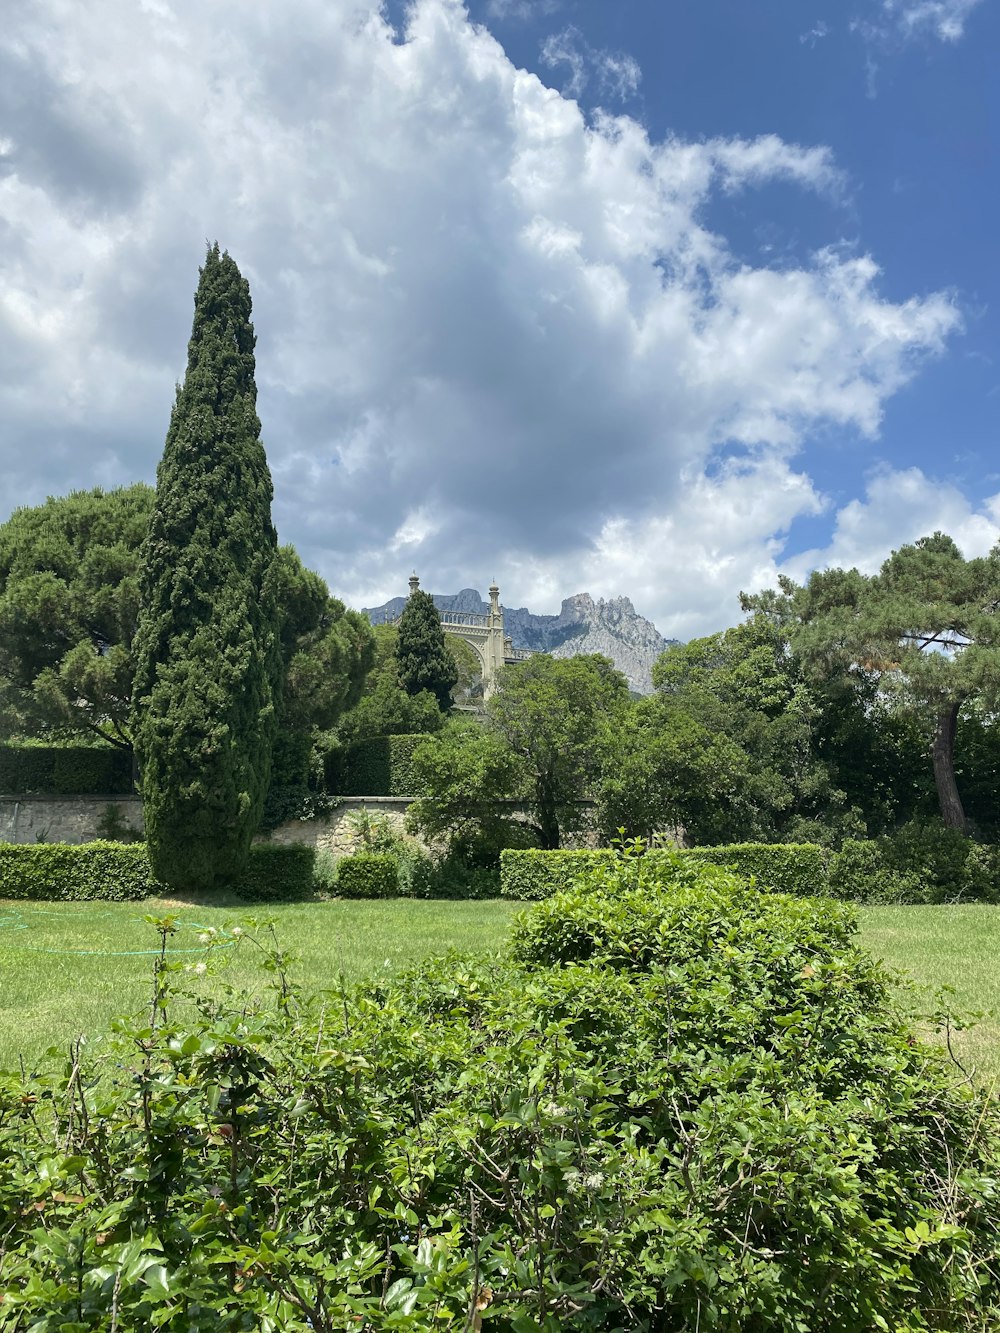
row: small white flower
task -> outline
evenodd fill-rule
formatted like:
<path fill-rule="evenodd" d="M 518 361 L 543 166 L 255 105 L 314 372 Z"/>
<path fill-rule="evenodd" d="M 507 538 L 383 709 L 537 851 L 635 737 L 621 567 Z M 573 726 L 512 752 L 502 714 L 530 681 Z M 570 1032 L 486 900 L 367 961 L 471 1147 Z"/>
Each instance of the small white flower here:
<path fill-rule="evenodd" d="M 193 966 L 194 973 L 198 975 L 204 975 L 207 970 L 207 966 L 204 962 L 200 962 Z"/>
<path fill-rule="evenodd" d="M 594 1190 L 599 1189 L 603 1186 L 605 1179 L 604 1175 L 599 1172 L 594 1172 L 585 1176 L 583 1180 L 584 1185 L 589 1189 Z"/>
<path fill-rule="evenodd" d="M 211 941 L 211 936 L 207 932 L 203 932 L 198 935 L 198 942 L 207 946 Z"/>
<path fill-rule="evenodd" d="M 238 926 L 233 926 L 231 933 L 233 937 L 238 938 L 244 933 L 242 927 Z"/>

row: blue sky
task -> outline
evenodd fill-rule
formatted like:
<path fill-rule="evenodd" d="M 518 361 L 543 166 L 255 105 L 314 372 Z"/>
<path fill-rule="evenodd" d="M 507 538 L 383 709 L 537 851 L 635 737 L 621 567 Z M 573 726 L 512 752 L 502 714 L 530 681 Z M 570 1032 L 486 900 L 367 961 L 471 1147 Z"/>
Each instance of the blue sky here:
<path fill-rule="evenodd" d="M 434 591 L 500 581 L 504 602 L 546 613 L 572 592 L 627 596 L 667 634 L 685 638 L 735 621 L 738 592 L 830 563 L 875 568 L 892 547 L 943 527 L 972 555 L 1000 537 L 1000 469 L 995 452 L 1000 395 L 1000 266 L 996 261 L 999 10 L 995 0 L 857 0 L 851 4 L 737 0 L 416 0 L 291 0 L 282 8 L 239 0 L 93 0 L 84 12 L 52 0 L 14 0 L 0 53 L 0 514 L 72 488 L 153 479 L 190 326 L 191 300 L 207 238 L 228 247 L 252 283 L 258 339 L 259 410 L 273 475 L 278 529 L 348 602 L 371 605 L 403 590 L 412 567 Z"/>

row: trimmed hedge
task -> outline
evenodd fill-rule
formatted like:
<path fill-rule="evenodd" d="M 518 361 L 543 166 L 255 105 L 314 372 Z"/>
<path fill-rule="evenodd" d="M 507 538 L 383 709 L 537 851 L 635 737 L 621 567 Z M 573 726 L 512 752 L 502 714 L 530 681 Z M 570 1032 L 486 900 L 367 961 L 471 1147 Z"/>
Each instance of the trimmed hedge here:
<path fill-rule="evenodd" d="M 573 850 L 543 851 L 536 849 L 505 849 L 500 852 L 500 896 L 526 901 L 539 901 L 556 892 L 573 887 L 579 874 L 616 855 L 612 850 Z"/>
<path fill-rule="evenodd" d="M 252 846 L 246 870 L 231 887 L 242 898 L 248 901 L 288 901 L 312 897 L 315 891 L 314 879 L 316 852 L 314 847 L 299 845 L 273 845 L 264 843 Z"/>
<path fill-rule="evenodd" d="M 133 791 L 131 753 L 108 746 L 36 746 L 0 745 L 0 792 L 7 794 L 98 795 L 129 794 Z"/>
<path fill-rule="evenodd" d="M 336 887 L 338 893 L 344 897 L 362 899 L 377 899 L 397 896 L 399 887 L 399 869 L 397 861 L 393 855 L 384 853 L 358 853 L 340 859 L 337 868 Z"/>
<path fill-rule="evenodd" d="M 829 894 L 829 870 L 830 852 L 817 844 L 776 844 L 744 843 L 708 847 L 698 847 L 684 850 L 684 855 L 695 860 L 732 868 L 743 877 L 755 877 L 759 887 L 797 897 Z"/>
<path fill-rule="evenodd" d="M 829 893 L 828 851 L 814 844 L 762 844 L 748 843 L 686 849 L 679 854 L 695 861 L 729 867 L 742 876 L 754 876 L 760 888 L 796 896 L 825 895 Z M 536 901 L 573 886 L 579 875 L 617 855 L 611 850 L 582 850 L 550 851 L 506 849 L 500 853 L 500 896 L 526 901 Z M 645 852 L 645 857 L 655 859 L 677 855 L 674 849 L 653 849 Z"/>
<path fill-rule="evenodd" d="M 157 894 L 162 889 L 153 876 L 144 844 L 98 841 L 77 846 L 62 844 L 0 844 L 0 898 L 57 901 L 91 900 L 133 901 Z"/>
<path fill-rule="evenodd" d="M 419 796 L 426 793 L 414 777 L 411 761 L 414 749 L 429 737 L 429 732 L 375 737 L 359 741 L 347 747 L 328 751 L 324 761 L 325 786 L 329 793 L 344 796 Z"/>
<path fill-rule="evenodd" d="M 0 898 L 51 901 L 97 900 L 134 901 L 166 892 L 153 876 L 145 844 L 98 841 L 75 846 L 64 844 L 0 844 Z M 248 869 L 231 888 L 247 901 L 283 901 L 312 895 L 315 852 L 310 847 L 257 845 L 251 848 Z"/>

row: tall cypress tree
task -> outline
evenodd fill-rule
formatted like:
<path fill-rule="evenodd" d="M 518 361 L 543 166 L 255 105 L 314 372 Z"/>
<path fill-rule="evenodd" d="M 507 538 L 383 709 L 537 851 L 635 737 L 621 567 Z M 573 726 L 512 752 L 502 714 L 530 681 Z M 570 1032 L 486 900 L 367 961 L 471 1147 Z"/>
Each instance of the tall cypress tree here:
<path fill-rule="evenodd" d="M 134 727 L 150 856 L 155 873 L 166 885 L 206 889 L 234 878 L 243 866 L 259 821 L 269 775 L 280 673 L 274 563 L 277 539 L 270 515 L 272 485 L 256 412 L 255 358 L 249 287 L 230 255 L 210 247 L 198 284 L 185 380 L 179 388 L 157 476 L 156 504 L 140 562 L 141 611 L 135 644 Z"/>
<path fill-rule="evenodd" d="M 412 696 L 426 689 L 436 696 L 440 708 L 445 711 L 451 707 L 451 692 L 458 680 L 458 669 L 454 658 L 446 647 L 439 613 L 430 594 L 417 588 L 415 578 L 400 620 L 396 650 L 399 685 Z"/>

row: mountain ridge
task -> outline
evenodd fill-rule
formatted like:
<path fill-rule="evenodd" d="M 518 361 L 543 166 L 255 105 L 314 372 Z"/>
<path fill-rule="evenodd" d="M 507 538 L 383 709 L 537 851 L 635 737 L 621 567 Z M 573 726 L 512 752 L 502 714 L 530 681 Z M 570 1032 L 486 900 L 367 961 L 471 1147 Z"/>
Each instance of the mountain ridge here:
<path fill-rule="evenodd" d="M 651 669 L 658 656 L 678 640 L 665 640 L 652 622 L 639 614 L 628 596 L 596 600 L 585 591 L 563 599 L 558 615 L 538 615 L 525 608 L 503 607 L 505 633 L 511 638 L 514 647 L 549 653 L 556 657 L 565 658 L 581 654 L 601 653 L 610 658 L 626 677 L 632 690 L 641 694 L 653 693 Z M 438 610 L 472 614 L 486 614 L 490 606 L 476 589 L 465 588 L 454 594 L 431 594 Z M 403 610 L 407 599 L 400 595 L 375 608 L 362 608 L 372 623 L 377 624 L 395 619 Z"/>

